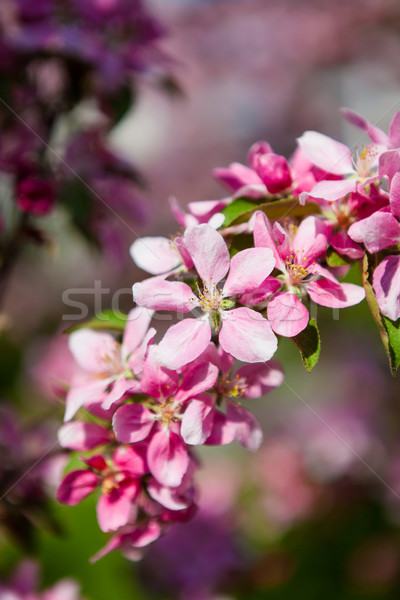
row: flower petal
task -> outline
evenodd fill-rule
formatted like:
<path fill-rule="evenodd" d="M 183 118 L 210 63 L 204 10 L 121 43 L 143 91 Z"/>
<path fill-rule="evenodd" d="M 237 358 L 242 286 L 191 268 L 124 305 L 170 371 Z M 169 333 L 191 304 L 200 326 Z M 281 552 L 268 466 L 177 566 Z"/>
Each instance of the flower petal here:
<path fill-rule="evenodd" d="M 194 307 L 198 305 L 198 300 L 188 285 L 182 282 L 170 281 L 154 277 L 133 285 L 133 299 L 139 306 L 148 308 L 154 310 L 169 310 L 178 311 L 184 313 L 190 312 Z"/>
<path fill-rule="evenodd" d="M 245 398 L 259 398 L 261 397 L 273 389 L 281 385 L 284 379 L 284 371 L 278 360 L 272 360 L 265 363 L 255 363 L 243 366 L 237 370 L 236 374 L 239 379 L 245 379 L 246 385 L 243 394 Z"/>
<path fill-rule="evenodd" d="M 362 301 L 365 296 L 365 292 L 362 287 L 354 284 L 334 282 L 329 279 L 324 278 L 309 283 L 307 287 L 307 291 L 311 299 L 317 304 L 332 308 L 342 308 L 352 306 Z"/>
<path fill-rule="evenodd" d="M 400 316 L 400 255 L 392 255 L 383 259 L 374 271 L 373 280 L 373 287 L 381 313 L 395 322 Z"/>
<path fill-rule="evenodd" d="M 267 316 L 273 330 L 280 335 L 287 337 L 293 337 L 299 333 L 307 327 L 309 320 L 309 312 L 302 302 L 297 298 L 296 294 L 288 292 L 283 292 L 275 295 L 268 304 L 267 309 Z"/>
<path fill-rule="evenodd" d="M 148 448 L 148 463 L 150 471 L 160 484 L 171 487 L 178 487 L 181 483 L 190 463 L 190 457 L 184 443 L 178 435 L 170 431 L 160 430 L 155 433 L 150 441 Z"/>
<path fill-rule="evenodd" d="M 219 337 L 220 344 L 225 351 L 231 354 L 236 358 L 245 362 L 263 362 L 270 359 L 277 349 L 277 340 L 267 320 L 258 313 L 250 309 L 241 306 L 240 308 L 225 312 Z"/>
<path fill-rule="evenodd" d="M 120 348 L 113 336 L 109 334 L 96 331 L 86 328 L 75 331 L 70 334 L 68 342 L 69 348 L 78 364 L 86 371 L 97 374 L 109 372 L 110 368 L 107 358 L 110 357 L 116 358 L 120 356 Z"/>
<path fill-rule="evenodd" d="M 251 412 L 230 402 L 227 404 L 227 420 L 235 426 L 235 439 L 242 445 L 252 451 L 256 451 L 261 445 L 263 438 L 262 430 L 257 420 L 252 414 Z"/>
<path fill-rule="evenodd" d="M 179 252 L 171 240 L 163 237 L 144 237 L 136 239 L 130 248 L 130 255 L 137 266 L 141 269 L 153 275 L 159 275 L 174 269 L 182 264 L 182 259 Z"/>
<path fill-rule="evenodd" d="M 369 252 L 373 254 L 378 252 L 383 249 L 400 242 L 400 226 L 397 220 L 391 213 L 378 211 L 368 217 L 352 224 L 348 231 L 350 238 L 359 243 L 363 243 Z"/>
<path fill-rule="evenodd" d="M 223 288 L 223 293 L 225 297 L 243 294 L 256 290 L 272 271 L 275 266 L 275 259 L 271 248 L 251 248 L 238 252 L 231 260 L 229 274 Z"/>
<path fill-rule="evenodd" d="M 317 199 L 323 199 L 329 202 L 332 202 L 340 199 L 344 197 L 348 194 L 356 191 L 357 187 L 357 179 L 345 179 L 343 180 L 326 180 L 320 181 L 314 186 L 310 192 L 301 193 L 301 198 L 308 198 L 309 197 Z"/>
<path fill-rule="evenodd" d="M 155 419 L 155 415 L 149 410 L 141 404 L 128 404 L 118 408 L 113 417 L 112 425 L 117 440 L 126 443 L 133 443 L 141 441 L 147 438 L 153 426 Z"/>
<path fill-rule="evenodd" d="M 351 174 L 354 170 L 351 155 L 349 148 L 343 144 L 323 134 L 313 131 L 306 131 L 297 141 L 300 148 L 305 157 L 316 166 L 329 173 L 340 175 Z"/>
<path fill-rule="evenodd" d="M 80 421 L 76 421 L 72 422 L 66 423 L 58 430 L 58 441 L 61 447 L 82 452 L 89 451 L 100 445 L 105 444 L 111 441 L 111 436 L 109 431 L 104 427 L 95 423 L 88 423 Z"/>
<path fill-rule="evenodd" d="M 122 341 L 121 352 L 122 360 L 125 361 L 132 352 L 138 348 L 145 337 L 154 313 L 149 309 L 142 307 L 136 307 L 128 313 Z"/>
<path fill-rule="evenodd" d="M 327 237 L 327 229 L 326 225 L 323 221 L 312 216 L 309 216 L 301 222 L 294 237 L 292 247 L 298 262 L 306 266 L 311 263 L 325 252 L 328 244 Z"/>
<path fill-rule="evenodd" d="M 169 328 L 157 348 L 157 357 L 160 363 L 170 369 L 177 369 L 197 358 L 206 348 L 211 338 L 211 329 L 208 320 L 194 319 L 186 319 Z"/>
<path fill-rule="evenodd" d="M 219 370 L 215 365 L 208 362 L 201 362 L 196 364 L 184 373 L 182 382 L 175 394 L 176 401 L 183 402 L 211 389 L 214 385 L 218 377 Z"/>
<path fill-rule="evenodd" d="M 158 359 L 158 349 L 156 345 L 150 348 L 144 367 L 141 382 L 141 386 L 143 393 L 148 395 L 153 398 L 157 399 L 162 398 L 166 398 L 174 394 L 177 388 L 179 380 L 179 376 L 176 372 L 161 365 Z"/>
<path fill-rule="evenodd" d="M 134 497 L 139 493 L 140 487 L 138 482 L 130 478 L 125 478 L 109 491 L 101 494 L 96 507 L 97 518 L 100 528 L 105 532 L 115 531 L 121 527 L 127 524 L 131 516 L 132 512 L 136 512 L 137 508 L 133 503 Z"/>
<path fill-rule="evenodd" d="M 56 492 L 56 498 L 60 503 L 75 506 L 96 489 L 100 481 L 98 476 L 90 470 L 77 470 L 67 474 L 62 481 Z"/>
<path fill-rule="evenodd" d="M 205 282 L 208 287 L 218 283 L 226 274 L 228 270 L 230 261 L 228 248 L 222 236 L 208 224 L 202 224 L 195 227 L 190 227 L 185 231 L 184 238 L 185 246 L 189 253 L 194 263 L 196 269 L 201 279 Z"/>
<path fill-rule="evenodd" d="M 214 417 L 214 401 L 210 396 L 205 396 L 201 398 L 195 398 L 190 401 L 183 415 L 181 425 L 181 435 L 185 443 L 192 445 L 199 445 L 204 444 L 206 440 L 210 435 L 213 427 Z"/>

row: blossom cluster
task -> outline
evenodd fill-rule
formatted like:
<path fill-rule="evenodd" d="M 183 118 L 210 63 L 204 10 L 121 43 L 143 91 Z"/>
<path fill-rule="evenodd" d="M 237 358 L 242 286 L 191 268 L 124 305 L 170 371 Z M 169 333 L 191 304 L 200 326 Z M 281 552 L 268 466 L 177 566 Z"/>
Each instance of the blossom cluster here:
<path fill-rule="evenodd" d="M 290 161 L 274 152 L 267 142 L 256 142 L 249 151 L 248 166 L 238 163 L 215 170 L 215 175 L 233 194 L 226 199 L 191 203 L 185 213 L 173 199 L 171 210 L 184 230 L 172 238 L 152 237 L 137 239 L 131 247 L 132 259 L 152 276 L 133 285 L 133 298 L 137 306 L 128 314 L 121 342 L 102 329 L 115 326 L 102 320 L 94 321 L 95 330 L 83 326 L 70 333 L 69 346 L 79 367 L 67 393 L 65 420 L 58 437 L 62 446 L 82 453 L 83 468 L 67 473 L 56 494 L 60 502 L 74 505 L 99 488 L 97 516 L 101 530 L 114 534 L 100 555 L 118 548 L 133 559 L 141 555 L 142 548 L 158 538 L 174 522 L 189 519 L 197 509 L 194 475 L 199 464 L 192 447 L 236 441 L 255 451 L 262 441 L 262 431 L 254 415 L 242 404 L 245 399 L 260 397 L 283 382 L 283 369 L 274 358 L 280 336 L 293 339 L 309 371 L 318 362 L 319 338 L 314 305 L 337 309 L 359 304 L 366 296 L 380 323 L 395 372 L 397 333 L 395 321 L 399 315 L 398 237 L 399 233 L 399 112 L 393 119 L 389 137 L 349 109 L 344 116 L 370 135 L 372 142 L 353 156 L 346 146 L 320 133 L 308 131 L 298 139 L 298 147 Z M 351 263 L 364 258 L 364 286 L 339 280 L 347 274 Z M 164 310 L 177 315 L 177 321 L 162 333 L 150 326 Z"/>

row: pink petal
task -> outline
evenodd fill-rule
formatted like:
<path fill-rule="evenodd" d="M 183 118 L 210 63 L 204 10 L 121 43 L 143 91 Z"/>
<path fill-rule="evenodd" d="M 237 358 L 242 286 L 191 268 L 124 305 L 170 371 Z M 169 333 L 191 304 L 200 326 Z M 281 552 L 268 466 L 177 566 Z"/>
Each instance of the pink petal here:
<path fill-rule="evenodd" d="M 81 385 L 79 385 L 72 387 L 67 394 L 66 399 L 66 407 L 64 419 L 65 421 L 69 421 L 74 416 L 78 409 L 82 407 L 86 403 L 101 400 L 106 389 L 114 380 L 113 378 L 93 380 Z"/>
<path fill-rule="evenodd" d="M 146 443 L 141 444 L 136 442 L 133 446 L 119 446 L 113 454 L 113 464 L 121 471 L 128 471 L 133 478 L 141 477 L 148 472 L 147 460 L 146 456 L 147 452 L 147 447 Z"/>
<path fill-rule="evenodd" d="M 214 420 L 214 400 L 208 396 L 204 396 L 200 399 L 194 398 L 189 403 L 183 415 L 181 425 L 181 435 L 185 443 L 192 445 L 200 445 L 205 443 L 205 442 L 212 432 Z"/>
<path fill-rule="evenodd" d="M 276 266 L 279 270 L 283 268 L 283 262 L 278 252 L 274 237 L 272 233 L 272 227 L 269 221 L 263 212 L 257 211 L 254 217 L 254 243 L 256 247 L 261 247 L 270 248 L 274 255 L 276 262 Z"/>
<path fill-rule="evenodd" d="M 127 316 L 127 320 L 124 331 L 121 352 L 122 360 L 125 362 L 130 354 L 139 347 L 146 335 L 153 316 L 153 311 L 142 307 L 136 307 L 129 312 Z"/>
<path fill-rule="evenodd" d="M 292 246 L 299 264 L 303 264 L 306 266 L 322 255 L 326 251 L 328 243 L 327 238 L 327 227 L 324 221 L 312 216 L 309 216 L 301 222 L 295 235 Z"/>
<path fill-rule="evenodd" d="M 113 405 L 121 400 L 127 392 L 134 393 L 140 393 L 141 389 L 139 381 L 132 378 L 126 379 L 120 378 L 113 382 L 110 387 L 111 389 L 104 394 L 101 405 L 102 409 L 109 410 Z"/>
<path fill-rule="evenodd" d="M 65 476 L 57 490 L 56 495 L 57 500 L 61 503 L 73 506 L 78 504 L 86 497 L 95 490 L 99 483 L 99 478 L 96 474 L 89 470 L 77 470 L 70 473 Z"/>
<path fill-rule="evenodd" d="M 171 369 L 177 369 L 197 358 L 206 348 L 211 338 L 211 329 L 208 320 L 196 319 L 186 319 L 169 328 L 158 346 L 157 357 L 161 364 Z"/>
<path fill-rule="evenodd" d="M 182 265 L 182 259 L 179 252 L 171 240 L 163 237 L 146 237 L 139 238 L 130 246 L 130 253 L 133 260 L 139 268 L 153 275 L 160 275 L 176 268 Z"/>
<path fill-rule="evenodd" d="M 270 276 L 262 283 L 256 291 L 243 295 L 239 298 L 239 302 L 244 305 L 253 306 L 263 302 L 268 299 L 271 295 L 275 294 L 282 286 L 282 281 L 274 277 Z"/>
<path fill-rule="evenodd" d="M 370 253 L 375 253 L 385 248 L 399 243 L 400 239 L 400 227 L 398 222 L 392 214 L 379 211 L 374 213 L 370 216 L 360 221 L 354 223 L 348 230 L 349 236 L 356 242 L 363 243 Z"/>
<path fill-rule="evenodd" d="M 108 464 L 103 456 L 99 454 L 95 454 L 88 458 L 80 457 L 80 458 L 86 465 L 90 467 L 90 469 L 98 472 L 104 474 L 109 468 Z"/>
<path fill-rule="evenodd" d="M 238 252 L 231 260 L 229 274 L 223 288 L 223 293 L 225 297 L 243 294 L 250 292 L 259 287 L 272 271 L 276 262 L 271 249 L 259 247 L 260 248 L 251 248 Z"/>
<path fill-rule="evenodd" d="M 263 362 L 270 359 L 277 349 L 277 340 L 267 320 L 262 317 L 259 313 L 244 307 L 225 312 L 219 337 L 220 344 L 225 351 L 231 354 L 238 359 L 247 362 Z"/>
<path fill-rule="evenodd" d="M 335 234 L 331 236 L 329 241 L 332 247 L 340 254 L 348 257 L 353 260 L 361 258 L 364 254 L 364 250 L 360 245 L 356 243 L 349 237 L 348 232 L 344 230 L 341 230 Z"/>
<path fill-rule="evenodd" d="M 142 392 L 156 399 L 168 397 L 175 393 L 179 381 L 179 377 L 177 373 L 160 365 L 158 357 L 158 348 L 155 346 L 151 347 L 144 365 L 143 373 L 141 381 Z"/>
<path fill-rule="evenodd" d="M 166 508 L 173 511 L 186 509 L 193 501 L 192 495 L 184 494 L 180 488 L 171 488 L 161 485 L 155 478 L 151 478 L 147 484 L 147 490 L 150 496 L 157 502 Z"/>
<path fill-rule="evenodd" d="M 273 330 L 280 335 L 287 337 L 293 337 L 299 333 L 307 327 L 309 320 L 309 312 L 302 302 L 298 299 L 295 293 L 287 292 L 283 292 L 275 295 L 268 304 L 267 309 L 267 316 Z"/>
<path fill-rule="evenodd" d="M 102 426 L 94 423 L 87 423 L 79 421 L 75 421 L 64 424 L 58 431 L 58 441 L 61 447 L 82 452 L 85 452 L 91 450 L 100 445 L 105 444 L 111 441 L 111 436 L 109 431 Z"/>
<path fill-rule="evenodd" d="M 218 377 L 219 371 L 215 365 L 208 362 L 201 362 L 194 365 L 188 370 L 184 374 L 182 382 L 175 394 L 175 398 L 177 402 L 185 402 L 185 401 L 211 389 L 215 384 Z"/>
<path fill-rule="evenodd" d="M 135 376 L 137 376 L 143 371 L 144 363 L 150 344 L 152 344 L 155 336 L 157 332 L 155 328 L 150 328 L 144 338 L 142 342 L 136 350 L 129 356 L 128 361 L 128 367 L 131 369 Z"/>
<path fill-rule="evenodd" d="M 373 279 L 373 287 L 381 313 L 395 322 L 400 316 L 400 255 L 392 255 L 383 259 L 374 272 Z"/>
<path fill-rule="evenodd" d="M 390 190 L 390 206 L 392 214 L 396 217 L 400 217 L 400 173 L 397 172 L 392 179 Z"/>
<path fill-rule="evenodd" d="M 357 187 L 357 179 L 345 179 L 343 180 L 326 180 L 320 181 L 314 186 L 310 192 L 304 193 L 305 197 L 309 197 L 317 199 L 323 199 L 329 202 L 332 202 L 340 199 L 344 197 L 348 194 L 356 191 Z"/>
<path fill-rule="evenodd" d="M 191 289 L 188 285 L 182 282 L 173 281 L 168 281 L 161 278 L 151 278 L 139 283 L 133 284 L 133 299 L 139 305 L 154 310 L 171 310 L 186 313 L 191 311 L 196 306 L 198 306 L 198 301 Z"/>
<path fill-rule="evenodd" d="M 242 445 L 252 451 L 256 451 L 261 445 L 263 438 L 262 430 L 257 420 L 249 411 L 230 402 L 228 402 L 227 409 L 227 419 L 235 426 L 235 439 Z"/>
<path fill-rule="evenodd" d="M 340 308 L 352 306 L 362 301 L 365 296 L 365 290 L 360 286 L 347 283 L 335 283 L 330 280 L 324 278 L 309 283 L 307 287 L 307 291 L 311 299 L 317 304 L 332 308 Z"/>
<path fill-rule="evenodd" d="M 226 445 L 231 443 L 235 439 L 236 429 L 236 423 L 233 422 L 227 419 L 225 414 L 218 410 L 214 410 L 214 417 L 213 428 L 211 433 L 204 444 L 209 445 Z"/>
<path fill-rule="evenodd" d="M 382 177 L 387 176 L 391 182 L 396 173 L 400 170 L 400 152 L 397 150 L 392 150 L 383 153 L 379 157 L 379 176 Z"/>
<path fill-rule="evenodd" d="M 248 164 L 250 165 L 252 169 L 255 169 L 255 160 L 257 160 L 258 155 L 262 155 L 274 152 L 273 151 L 269 143 L 261 140 L 254 143 L 250 148 L 248 152 L 247 159 Z"/>
<path fill-rule="evenodd" d="M 213 168 L 213 176 L 225 184 L 228 189 L 235 191 L 247 184 L 262 183 L 262 181 L 256 173 L 251 169 L 240 163 L 233 163 L 227 168 Z"/>
<path fill-rule="evenodd" d="M 141 404 L 127 404 L 117 409 L 113 417 L 112 423 L 114 432 L 117 440 L 126 443 L 133 443 L 141 441 L 147 438 L 153 426 L 155 419 L 155 415 L 149 410 Z"/>
<path fill-rule="evenodd" d="M 370 123 L 363 117 L 357 112 L 347 108 L 342 108 L 341 111 L 342 114 L 350 123 L 366 132 L 370 138 L 373 142 L 387 146 L 389 143 L 389 139 L 387 135 L 379 128 L 375 126 Z"/>
<path fill-rule="evenodd" d="M 196 269 L 201 279 L 205 282 L 208 287 L 218 283 L 227 273 L 229 266 L 229 252 L 223 237 L 208 224 L 204 224 L 194 227 L 190 227 L 185 231 L 184 238 L 185 245 L 194 263 Z"/>
<path fill-rule="evenodd" d="M 246 385 L 244 392 L 244 397 L 249 398 L 259 398 L 275 388 L 281 385 L 284 379 L 284 372 L 280 363 L 274 359 L 265 363 L 257 363 L 246 365 L 238 369 L 236 374 L 239 379 L 245 379 Z"/>
<path fill-rule="evenodd" d="M 155 433 L 150 441 L 148 448 L 148 463 L 150 471 L 160 484 L 171 487 L 178 487 L 181 483 L 190 463 L 190 457 L 183 442 L 179 436 L 171 431 L 160 430 Z"/>
<path fill-rule="evenodd" d="M 119 483 L 118 486 L 105 493 L 103 492 L 98 500 L 96 510 L 98 523 L 103 532 L 115 531 L 128 523 L 131 515 L 136 509 L 133 503 L 134 498 L 139 492 L 140 488 L 139 483 L 127 477 Z"/>
<path fill-rule="evenodd" d="M 306 131 L 297 141 L 300 148 L 305 157 L 316 166 L 329 173 L 340 175 L 351 174 L 354 170 L 351 155 L 349 148 L 343 144 L 323 134 L 313 131 Z"/>
<path fill-rule="evenodd" d="M 73 332 L 69 337 L 68 346 L 78 364 L 86 371 L 93 373 L 100 373 L 109 372 L 110 368 L 109 366 L 108 357 L 120 357 L 120 348 L 115 339 L 109 334 L 91 330 L 85 328 Z"/>

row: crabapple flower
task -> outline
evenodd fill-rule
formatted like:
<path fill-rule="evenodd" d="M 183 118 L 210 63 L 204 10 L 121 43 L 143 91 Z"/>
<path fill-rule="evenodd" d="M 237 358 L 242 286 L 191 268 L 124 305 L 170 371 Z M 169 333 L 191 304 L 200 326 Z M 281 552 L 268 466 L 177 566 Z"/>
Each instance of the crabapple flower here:
<path fill-rule="evenodd" d="M 377 169 L 379 157 L 383 150 L 382 146 L 372 144 L 366 147 L 354 158 L 347 146 L 323 134 L 313 131 L 306 131 L 297 141 L 303 155 L 316 166 L 330 174 L 341 176 L 341 179 L 333 180 L 325 180 L 318 181 L 311 191 L 300 194 L 300 200 L 303 204 L 307 198 L 323 199 L 329 202 L 335 201 L 344 197 L 349 193 L 356 192 L 359 186 L 363 187 L 376 181 L 378 177 Z"/>
<path fill-rule="evenodd" d="M 262 431 L 258 422 L 250 412 L 241 406 L 241 399 L 260 397 L 281 384 L 284 377 L 283 371 L 278 361 L 269 361 L 265 363 L 256 363 L 243 366 L 232 374 L 234 358 L 223 350 L 211 343 L 200 358 L 208 360 L 218 368 L 220 376 L 214 388 L 219 401 L 224 400 L 226 405 L 226 414 L 222 413 L 216 406 L 216 398 L 205 396 L 194 399 L 188 405 L 183 415 L 182 420 L 181 434 L 185 442 L 192 445 L 207 444 L 227 444 L 235 439 L 245 447 L 253 451 L 257 450 L 262 441 Z"/>
<path fill-rule="evenodd" d="M 217 367 L 207 362 L 202 362 L 184 369 L 181 382 L 177 373 L 159 365 L 157 360 L 158 354 L 155 347 L 150 351 L 144 367 L 141 383 L 141 391 L 152 399 L 147 402 L 147 406 L 138 403 L 128 404 L 118 408 L 113 417 L 113 430 L 118 441 L 130 444 L 148 439 L 147 458 L 150 472 L 160 484 L 172 487 L 179 486 L 190 464 L 190 457 L 180 433 L 181 413 L 187 403 L 192 403 L 194 398 L 200 398 L 215 385 L 218 375 Z"/>
<path fill-rule="evenodd" d="M 119 344 L 111 334 L 85 329 L 81 329 L 72 333 L 69 339 L 69 347 L 76 361 L 82 370 L 73 380 L 66 399 L 65 421 L 69 421 L 80 407 L 88 402 L 99 402 L 106 411 L 128 391 L 140 390 L 140 384 L 135 376 L 139 374 L 143 366 L 143 362 L 147 347 L 156 332 L 149 327 L 153 312 L 139 308 L 135 308 L 130 311 L 123 337 L 122 344 Z"/>
<path fill-rule="evenodd" d="M 183 227 L 188 227 L 206 223 L 216 229 L 222 225 L 224 221 L 224 216 L 219 212 L 232 200 L 229 198 L 225 198 L 218 200 L 210 200 L 191 202 L 187 204 L 187 213 L 180 207 L 178 201 L 173 196 L 169 200 L 170 208 L 173 215 L 177 222 Z"/>
<path fill-rule="evenodd" d="M 247 362 L 263 362 L 271 358 L 277 347 L 277 341 L 267 320 L 258 313 L 246 307 L 233 308 L 235 303 L 233 298 L 256 290 L 271 272 L 276 262 L 270 248 L 249 248 L 238 253 L 230 260 L 227 246 L 221 235 L 207 224 L 188 228 L 184 235 L 184 244 L 202 281 L 202 287 L 196 295 L 186 283 L 152 279 L 133 285 L 134 300 L 140 305 L 155 310 L 174 310 L 187 313 L 200 308 L 199 318 L 188 318 L 171 327 L 167 332 L 158 347 L 158 360 L 165 366 L 171 369 L 179 368 L 197 358 L 206 348 L 211 339 L 213 328 L 219 335 L 219 341 L 224 350 L 240 360 Z M 217 286 L 230 270 L 229 274 L 221 289 Z"/>
<path fill-rule="evenodd" d="M 147 471 L 144 449 L 138 445 L 115 450 L 111 460 L 107 460 L 101 455 L 95 455 L 88 459 L 82 459 L 88 465 L 89 469 L 76 470 L 69 473 L 65 476 L 57 491 L 57 498 L 60 503 L 71 505 L 75 505 L 79 503 L 96 489 L 101 487 L 101 493 L 97 505 L 97 518 L 101 529 L 106 532 L 115 531 L 129 522 L 137 508 L 133 502 L 140 492 L 140 479 Z"/>
<path fill-rule="evenodd" d="M 309 313 L 302 301 L 308 296 L 317 304 L 333 308 L 347 307 L 358 303 L 366 296 L 362 287 L 352 284 L 340 283 L 330 272 L 315 261 L 325 253 L 327 247 L 326 226 L 324 222 L 312 216 L 305 218 L 297 229 L 292 227 L 286 230 L 277 222 L 272 227 L 265 215 L 260 210 L 256 215 L 254 226 L 254 239 L 256 247 L 266 247 L 273 250 L 276 261 L 276 268 L 282 273 L 276 277 L 268 277 L 252 301 L 251 295 L 242 300 L 255 304 L 270 298 L 267 308 L 267 316 L 273 330 L 282 336 L 293 337 L 305 328 L 309 321 Z"/>

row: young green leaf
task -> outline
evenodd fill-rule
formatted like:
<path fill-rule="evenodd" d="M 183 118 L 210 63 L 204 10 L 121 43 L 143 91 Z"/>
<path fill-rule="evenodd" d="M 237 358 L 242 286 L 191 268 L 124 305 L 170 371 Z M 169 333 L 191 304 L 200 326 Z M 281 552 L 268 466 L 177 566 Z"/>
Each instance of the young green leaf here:
<path fill-rule="evenodd" d="M 318 361 L 321 347 L 318 327 L 315 319 L 311 318 L 307 327 L 296 336 L 292 338 L 293 341 L 300 351 L 301 357 L 304 365 L 310 373 Z"/>
<path fill-rule="evenodd" d="M 127 315 L 118 311 L 106 310 L 99 313 L 89 320 L 84 322 L 80 322 L 67 328 L 64 333 L 70 334 L 74 331 L 84 328 L 88 328 L 96 330 L 101 330 L 122 332 L 124 331 L 127 319 Z"/>

